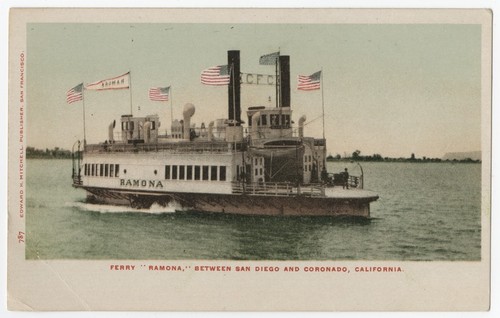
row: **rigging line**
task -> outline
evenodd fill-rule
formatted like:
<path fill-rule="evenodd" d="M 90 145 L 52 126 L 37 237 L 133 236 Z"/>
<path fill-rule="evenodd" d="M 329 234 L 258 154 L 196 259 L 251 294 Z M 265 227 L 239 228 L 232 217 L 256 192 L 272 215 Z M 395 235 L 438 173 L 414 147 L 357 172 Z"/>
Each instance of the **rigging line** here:
<path fill-rule="evenodd" d="M 323 117 L 323 115 L 321 115 L 305 123 L 304 122 L 304 126 L 306 126 Z"/>
<path fill-rule="evenodd" d="M 303 124 L 304 127 L 310 124 L 323 117 L 323 115 L 321 115 Z M 283 135 L 280 137 L 289 137 L 293 136 L 293 128 L 292 131 L 289 133 Z M 262 132 L 258 131 L 256 132 L 259 134 Z"/>
<path fill-rule="evenodd" d="M 321 115 L 313 119 L 312 120 L 305 123 L 304 122 L 304 127 L 308 125 L 321 118 L 323 116 Z M 293 136 L 293 130 L 292 128 L 292 132 L 282 135 L 281 137 L 289 137 Z M 258 133 L 260 133 L 259 131 Z"/>

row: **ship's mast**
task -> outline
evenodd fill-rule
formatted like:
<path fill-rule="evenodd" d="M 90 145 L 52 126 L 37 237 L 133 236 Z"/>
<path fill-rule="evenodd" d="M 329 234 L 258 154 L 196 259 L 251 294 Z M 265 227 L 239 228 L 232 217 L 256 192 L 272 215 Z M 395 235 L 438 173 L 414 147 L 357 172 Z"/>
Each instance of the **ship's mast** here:
<path fill-rule="evenodd" d="M 321 67 L 320 80 L 320 84 L 322 99 L 322 126 L 323 140 L 325 140 L 325 120 L 324 103 L 324 99 L 323 80 L 323 70 Z M 325 148 L 326 146 L 326 140 L 325 142 Z"/>
<path fill-rule="evenodd" d="M 173 99 L 172 88 L 170 85 L 169 92 L 170 98 L 171 114 L 171 126 L 172 128 L 172 124 L 174 120 L 173 113 Z"/>
<path fill-rule="evenodd" d="M 279 116 L 278 121 L 280 128 L 280 137 L 283 137 L 283 130 L 282 113 L 282 109 L 281 88 L 281 76 L 277 75 L 281 73 L 280 63 L 281 65 L 280 57 L 280 53 L 278 50 L 278 56 L 276 60 L 276 98 L 277 106 L 279 109 Z"/>
<path fill-rule="evenodd" d="M 131 75 L 131 71 L 129 71 L 129 84 L 130 100 L 130 114 L 133 115 L 132 98 L 132 84 Z"/>
<path fill-rule="evenodd" d="M 279 60 L 280 54 L 280 50 L 278 50 L 276 59 L 275 60 L 275 75 L 276 81 L 275 79 L 276 95 L 276 108 L 281 107 L 280 98 L 280 86 L 279 67 L 280 62 Z"/>
<path fill-rule="evenodd" d="M 83 108 L 83 133 L 84 137 L 83 142 L 84 148 L 85 150 L 86 142 L 86 123 L 85 116 L 86 118 L 85 107 L 85 98 L 84 94 L 85 90 L 85 87 L 82 87 L 82 100 Z"/>

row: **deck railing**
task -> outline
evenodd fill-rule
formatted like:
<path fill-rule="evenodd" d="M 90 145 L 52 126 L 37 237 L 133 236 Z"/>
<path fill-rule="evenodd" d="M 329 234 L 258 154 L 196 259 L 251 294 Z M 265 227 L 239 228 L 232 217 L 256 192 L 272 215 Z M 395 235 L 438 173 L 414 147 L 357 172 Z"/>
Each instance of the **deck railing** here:
<path fill-rule="evenodd" d="M 85 147 L 85 152 L 88 153 L 124 152 L 154 152 L 167 150 L 176 153 L 225 153 L 244 150 L 247 143 L 213 142 L 180 142 L 178 143 L 147 143 L 149 144 L 141 143 L 132 144 L 118 143 L 110 143 L 87 145 Z"/>
<path fill-rule="evenodd" d="M 83 182 L 81 176 L 79 175 L 74 175 L 73 178 L 73 185 L 82 185 Z"/>
<path fill-rule="evenodd" d="M 73 145 L 72 150 L 72 176 L 73 184 L 76 185 L 80 185 L 82 184 L 81 173 L 81 164 L 82 156 L 81 143 L 78 139 Z M 75 145 L 78 145 L 77 149 L 75 150 Z"/>
<path fill-rule="evenodd" d="M 297 186 L 293 184 L 289 183 L 272 183 L 268 182 L 262 183 L 255 183 L 233 182 L 232 185 L 232 192 L 235 194 L 262 195 L 277 196 L 295 196 L 300 195 L 312 197 L 318 196 L 317 197 L 325 195 L 324 186 L 320 185 L 309 185 L 305 186 L 303 185 Z"/>
<path fill-rule="evenodd" d="M 328 173 L 328 177 L 327 178 L 326 183 L 335 186 L 341 186 L 345 187 L 346 185 L 346 181 L 343 173 Z M 358 176 L 349 175 L 347 181 L 347 186 L 350 188 L 363 188 L 362 181 L 362 179 Z"/>

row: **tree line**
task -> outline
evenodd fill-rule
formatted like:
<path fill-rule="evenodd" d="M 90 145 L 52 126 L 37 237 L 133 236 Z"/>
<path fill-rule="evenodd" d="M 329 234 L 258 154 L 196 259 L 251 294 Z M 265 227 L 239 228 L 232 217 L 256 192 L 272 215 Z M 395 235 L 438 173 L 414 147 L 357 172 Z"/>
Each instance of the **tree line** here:
<path fill-rule="evenodd" d="M 71 151 L 59 148 L 60 147 L 54 147 L 56 148 L 50 149 L 46 148 L 45 150 L 41 149 L 38 149 L 34 147 L 27 147 L 26 150 L 26 158 L 31 159 L 71 159 Z"/>
<path fill-rule="evenodd" d="M 413 152 L 409 157 L 402 157 L 396 158 L 388 157 L 384 157 L 380 154 L 366 155 L 361 155 L 361 150 L 355 150 L 350 156 L 341 157 L 340 153 L 335 156 L 331 155 L 327 156 L 327 161 L 355 161 L 378 162 L 450 162 L 473 163 L 480 163 L 482 160 L 475 160 L 470 158 L 462 159 L 448 159 L 444 160 L 440 158 L 432 158 L 424 156 L 421 158 L 417 158 Z"/>

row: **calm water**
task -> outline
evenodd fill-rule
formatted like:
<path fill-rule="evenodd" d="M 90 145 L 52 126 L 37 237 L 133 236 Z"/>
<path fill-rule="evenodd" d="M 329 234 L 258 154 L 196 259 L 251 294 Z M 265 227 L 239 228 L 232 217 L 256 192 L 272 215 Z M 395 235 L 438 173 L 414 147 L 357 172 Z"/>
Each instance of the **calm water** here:
<path fill-rule="evenodd" d="M 28 160 L 26 224 L 27 234 L 26 257 L 46 259 L 200 259 L 327 260 L 479 260 L 481 249 L 481 221 L 480 216 L 481 180 L 481 164 L 413 163 L 364 163 L 365 188 L 377 191 L 381 198 L 370 206 L 373 220 L 366 222 L 320 218 L 280 217 L 255 217 L 176 212 L 174 207 L 154 207 L 149 211 L 138 211 L 131 208 L 84 204 L 85 192 L 71 187 L 71 160 Z M 359 174 L 359 168 L 352 164 L 329 163 L 329 171 L 340 171 L 347 165 L 352 174 Z"/>

